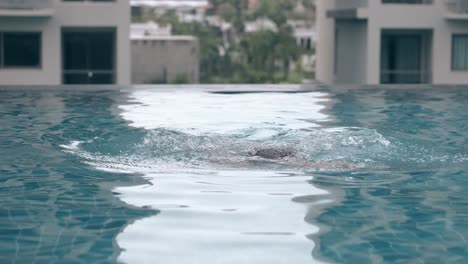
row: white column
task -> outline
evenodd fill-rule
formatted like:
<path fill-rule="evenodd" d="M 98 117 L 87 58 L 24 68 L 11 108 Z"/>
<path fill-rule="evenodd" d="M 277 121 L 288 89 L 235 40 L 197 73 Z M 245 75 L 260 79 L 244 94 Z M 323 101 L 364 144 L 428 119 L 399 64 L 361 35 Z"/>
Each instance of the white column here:
<path fill-rule="evenodd" d="M 317 54 L 316 77 L 317 80 L 326 83 L 332 83 L 334 78 L 334 52 L 335 22 L 333 18 L 327 18 L 326 11 L 335 8 L 335 0 L 316 0 L 317 20 Z"/>

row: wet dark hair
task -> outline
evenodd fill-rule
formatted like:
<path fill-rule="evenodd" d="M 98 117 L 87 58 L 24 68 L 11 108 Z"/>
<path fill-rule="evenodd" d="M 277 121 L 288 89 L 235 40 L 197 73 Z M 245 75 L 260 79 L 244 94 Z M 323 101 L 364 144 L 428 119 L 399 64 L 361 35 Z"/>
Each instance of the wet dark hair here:
<path fill-rule="evenodd" d="M 280 159 L 293 156 L 295 152 L 294 149 L 287 147 L 257 147 L 252 150 L 249 154 L 252 156 L 260 157 L 266 159 Z"/>

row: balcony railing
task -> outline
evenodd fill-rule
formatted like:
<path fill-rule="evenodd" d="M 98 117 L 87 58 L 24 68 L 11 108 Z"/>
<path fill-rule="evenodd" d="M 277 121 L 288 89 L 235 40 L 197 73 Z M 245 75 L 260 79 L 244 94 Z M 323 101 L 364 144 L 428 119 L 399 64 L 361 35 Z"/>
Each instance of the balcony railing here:
<path fill-rule="evenodd" d="M 0 9 L 3 10 L 35 10 L 52 9 L 53 7 L 53 1 L 55 0 L 0 0 Z"/>
<path fill-rule="evenodd" d="M 447 0 L 447 7 L 449 12 L 459 14 L 468 14 L 468 0 Z"/>

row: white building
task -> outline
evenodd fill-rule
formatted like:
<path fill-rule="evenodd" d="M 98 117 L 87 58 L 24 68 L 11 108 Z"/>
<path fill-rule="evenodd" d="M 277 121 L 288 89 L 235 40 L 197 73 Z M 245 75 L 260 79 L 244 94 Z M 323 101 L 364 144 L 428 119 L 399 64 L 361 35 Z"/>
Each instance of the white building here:
<path fill-rule="evenodd" d="M 317 36 L 314 26 L 310 22 L 303 19 L 290 19 L 286 22 L 292 29 L 295 40 L 297 45 L 302 47 L 306 51 L 301 56 L 300 60 L 302 69 L 303 71 L 312 73 L 315 72 L 315 52 L 313 51 L 316 46 Z"/>
<path fill-rule="evenodd" d="M 199 62 L 200 58 L 198 37 L 190 36 L 164 35 L 139 35 L 133 34 L 131 37 L 132 46 L 131 47 L 132 61 L 132 83 L 137 84 L 152 84 L 175 83 L 199 83 Z"/>
<path fill-rule="evenodd" d="M 179 21 L 187 23 L 196 22 L 203 22 L 205 16 L 206 10 L 211 6 L 207 0 L 130 0 L 131 8 L 150 8 L 154 11 L 156 15 L 160 16 L 170 11 L 174 11 Z"/>
<path fill-rule="evenodd" d="M 199 83 L 199 43 L 198 38 L 191 36 L 171 35 L 171 25 L 161 26 L 151 21 L 147 23 L 135 23 L 131 25 L 130 37 L 131 41 L 132 84 L 154 84 L 177 83 Z"/>
<path fill-rule="evenodd" d="M 265 17 L 263 18 L 258 18 L 254 21 L 249 21 L 245 22 L 245 29 L 244 29 L 246 33 L 252 33 L 260 31 L 268 31 L 277 32 L 278 28 L 276 24 L 271 20 Z"/>
<path fill-rule="evenodd" d="M 291 27 L 293 31 L 293 35 L 296 40 L 297 45 L 304 47 L 307 50 L 311 50 L 315 46 L 317 37 L 316 34 L 315 28 L 309 23 L 305 20 L 292 20 L 292 19 L 287 21 L 287 24 Z"/>
<path fill-rule="evenodd" d="M 172 31 L 172 27 L 170 24 L 163 26 L 159 25 L 159 24 L 152 21 L 150 21 L 146 23 L 132 23 L 130 27 L 130 31 L 131 37 L 137 37 L 153 35 L 154 36 L 170 36 Z"/>
<path fill-rule="evenodd" d="M 129 32 L 130 16 L 129 1 L 123 0 L 0 0 L 0 85 L 48 85 L 71 84 L 115 84 L 126 85 L 130 84 L 130 49 Z"/>
<path fill-rule="evenodd" d="M 426 83 L 441 84 L 468 84 L 468 0 L 317 0 L 317 25 L 318 37 L 317 80 L 327 83 L 360 84 Z"/>
<path fill-rule="evenodd" d="M 223 45 L 220 48 L 224 50 L 229 48 L 231 44 L 235 41 L 234 39 L 233 28 L 232 24 L 223 20 L 220 16 L 216 15 L 205 16 L 204 21 L 207 25 L 217 28 L 221 31 L 223 41 Z"/>

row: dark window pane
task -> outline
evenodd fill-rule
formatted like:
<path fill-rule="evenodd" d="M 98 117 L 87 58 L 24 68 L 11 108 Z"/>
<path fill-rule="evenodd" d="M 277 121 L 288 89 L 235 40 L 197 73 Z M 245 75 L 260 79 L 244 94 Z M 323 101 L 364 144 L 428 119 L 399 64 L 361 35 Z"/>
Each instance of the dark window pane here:
<path fill-rule="evenodd" d="M 2 58 L 3 52 L 3 33 L 0 32 L 0 68 L 4 67 L 3 66 L 3 56 Z"/>
<path fill-rule="evenodd" d="M 90 79 L 89 83 L 92 84 L 112 84 L 113 82 L 113 74 L 101 73 L 97 74 L 93 74 L 93 75 Z"/>
<path fill-rule="evenodd" d="M 87 72 L 83 72 L 81 73 L 65 73 L 64 76 L 64 84 L 113 84 L 114 82 L 114 75 L 111 73 L 95 73 L 91 74 Z"/>
<path fill-rule="evenodd" d="M 111 84 L 114 82 L 115 42 L 115 30 L 108 30 L 78 31 L 75 29 L 69 31 L 63 32 L 63 57 L 64 73 L 63 82 L 66 84 Z"/>
<path fill-rule="evenodd" d="M 89 78 L 87 73 L 75 73 L 71 74 L 64 74 L 64 83 L 67 84 L 86 84 L 89 82 Z"/>
<path fill-rule="evenodd" d="M 421 39 L 419 36 L 407 35 L 383 35 L 381 43 L 381 82 L 385 84 L 390 83 L 408 83 L 413 84 L 422 82 L 421 81 L 422 72 L 420 63 L 421 59 L 420 55 L 421 53 Z"/>
<path fill-rule="evenodd" d="M 3 33 L 3 43 L 4 67 L 40 67 L 40 59 L 41 55 L 40 46 L 40 33 L 16 33 Z"/>
<path fill-rule="evenodd" d="M 89 47 L 90 57 L 89 55 L 90 63 L 90 69 L 95 70 L 112 70 L 114 65 L 114 32 L 94 32 L 89 34 Z"/>
<path fill-rule="evenodd" d="M 87 37 L 85 33 L 66 32 L 63 36 L 64 46 L 63 44 L 64 52 L 64 58 L 66 58 L 64 61 L 64 69 L 68 70 L 87 69 Z"/>
<path fill-rule="evenodd" d="M 457 35 L 453 37 L 452 58 L 452 69 L 455 70 L 468 70 L 468 35 Z"/>

